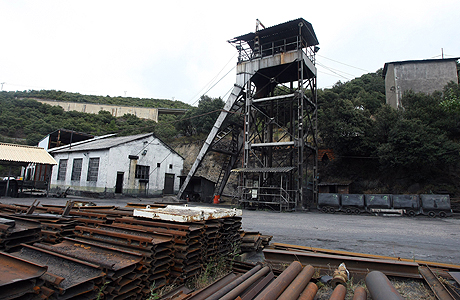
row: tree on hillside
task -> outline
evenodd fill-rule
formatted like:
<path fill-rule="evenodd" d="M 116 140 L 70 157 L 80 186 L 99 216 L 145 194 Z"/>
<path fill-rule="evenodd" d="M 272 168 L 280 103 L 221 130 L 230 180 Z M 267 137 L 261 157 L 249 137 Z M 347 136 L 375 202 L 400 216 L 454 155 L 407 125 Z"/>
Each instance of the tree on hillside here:
<path fill-rule="evenodd" d="M 200 98 L 198 106 L 189 110 L 180 121 L 176 123 L 176 129 L 185 136 L 189 136 L 209 133 L 212 128 L 224 105 L 224 101 L 220 98 L 211 98 L 205 95 Z"/>

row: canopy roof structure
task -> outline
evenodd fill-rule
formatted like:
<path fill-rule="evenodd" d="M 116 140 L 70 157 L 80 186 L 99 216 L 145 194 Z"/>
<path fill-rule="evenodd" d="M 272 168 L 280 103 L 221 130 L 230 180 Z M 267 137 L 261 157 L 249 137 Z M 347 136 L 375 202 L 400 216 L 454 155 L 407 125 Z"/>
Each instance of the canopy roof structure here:
<path fill-rule="evenodd" d="M 306 42 L 306 46 L 314 46 L 319 44 L 318 40 L 311 24 L 302 18 L 294 20 L 290 21 L 270 27 L 260 30 L 255 33 L 253 32 L 236 37 L 228 41 L 228 42 L 233 44 L 238 42 L 243 41 L 249 44 L 252 50 L 254 47 L 254 41 L 256 36 L 258 36 L 260 40 L 260 44 L 264 44 L 285 39 L 289 39 L 298 37 L 299 31 L 299 24 L 305 29 L 301 31 L 302 39 Z"/>
<path fill-rule="evenodd" d="M 7 164 L 26 165 L 30 163 L 33 163 L 49 165 L 57 165 L 57 163 L 51 155 L 43 148 L 31 146 L 12 144 L 4 143 L 0 143 L 0 164 Z"/>

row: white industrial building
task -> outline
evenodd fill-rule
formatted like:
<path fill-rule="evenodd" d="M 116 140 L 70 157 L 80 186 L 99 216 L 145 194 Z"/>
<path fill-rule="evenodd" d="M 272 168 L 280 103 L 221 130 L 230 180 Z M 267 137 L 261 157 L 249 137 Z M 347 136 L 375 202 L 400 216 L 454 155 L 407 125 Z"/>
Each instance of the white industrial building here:
<path fill-rule="evenodd" d="M 129 136 L 117 137 L 110 135 L 95 138 L 48 150 L 58 164 L 52 168 L 51 189 L 70 189 L 74 194 L 97 193 L 109 195 L 114 194 L 153 196 L 165 194 L 175 194 L 179 189 L 179 177 L 182 173 L 184 158 L 152 133 Z"/>

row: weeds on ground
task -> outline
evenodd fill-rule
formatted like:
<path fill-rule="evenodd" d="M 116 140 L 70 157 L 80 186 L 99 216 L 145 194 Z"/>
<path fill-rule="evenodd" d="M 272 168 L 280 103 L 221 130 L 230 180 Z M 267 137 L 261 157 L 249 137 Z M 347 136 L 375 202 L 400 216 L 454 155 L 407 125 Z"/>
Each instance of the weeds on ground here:
<path fill-rule="evenodd" d="M 150 287 L 150 294 L 146 300 L 155 300 L 159 299 L 164 295 L 171 291 L 175 288 L 178 287 L 174 284 L 166 285 L 159 289 L 156 289 L 155 284 L 155 282 L 153 282 Z"/>
<path fill-rule="evenodd" d="M 203 268 L 201 273 L 195 277 L 186 282 L 186 286 L 191 289 L 200 289 L 210 284 L 229 273 L 231 271 L 231 267 L 228 263 L 223 257 L 220 257 L 215 259 L 210 260 Z"/>

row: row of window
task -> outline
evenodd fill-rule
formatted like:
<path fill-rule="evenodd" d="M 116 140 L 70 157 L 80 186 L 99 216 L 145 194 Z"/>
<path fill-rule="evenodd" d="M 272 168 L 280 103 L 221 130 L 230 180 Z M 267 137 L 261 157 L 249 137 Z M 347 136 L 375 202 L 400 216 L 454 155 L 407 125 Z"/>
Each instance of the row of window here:
<path fill-rule="evenodd" d="M 89 161 L 87 177 L 87 181 L 97 181 L 98 176 L 99 162 L 99 158 L 90 158 Z M 71 175 L 71 181 L 80 181 L 81 177 L 82 166 L 83 158 L 73 158 L 73 163 Z M 149 180 L 150 166 L 142 165 L 136 165 L 135 178 L 143 180 Z M 66 176 L 67 169 L 68 159 L 60 159 L 59 164 L 57 180 L 65 180 Z M 161 164 L 157 162 L 157 168 L 159 168 Z M 168 168 L 172 169 L 172 164 L 170 164 Z"/>
<path fill-rule="evenodd" d="M 99 162 L 100 158 L 90 158 L 89 160 L 87 176 L 87 181 L 97 181 L 98 177 Z M 71 175 L 71 181 L 80 181 L 81 177 L 82 165 L 83 158 L 74 158 Z M 68 159 L 60 159 L 59 164 L 57 180 L 65 180 L 67 171 Z"/>

